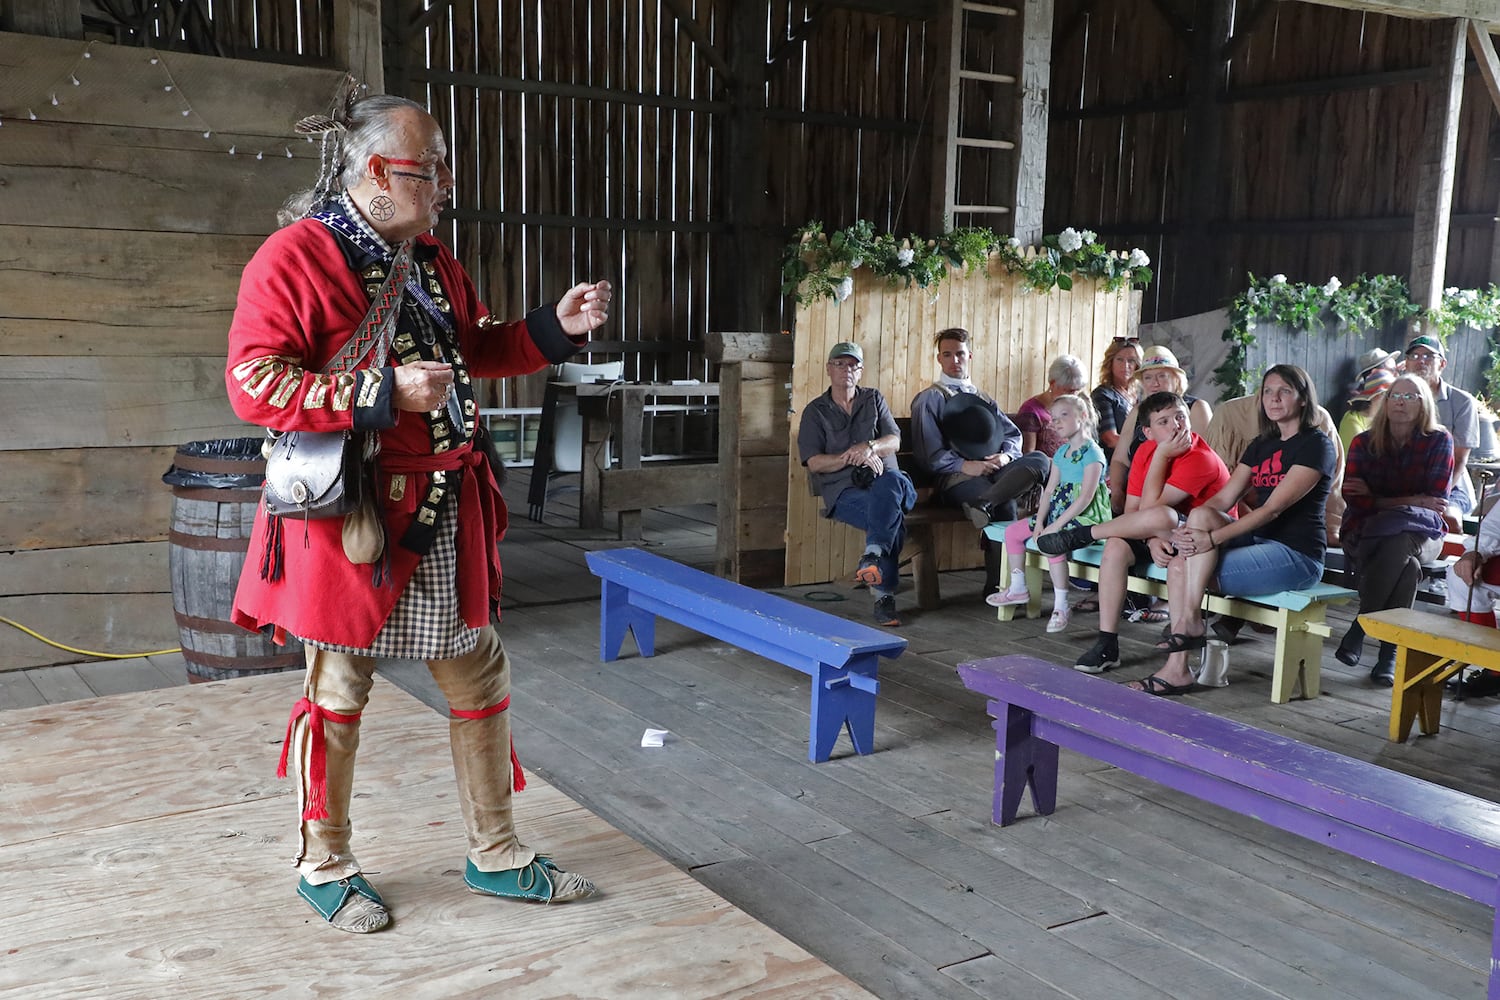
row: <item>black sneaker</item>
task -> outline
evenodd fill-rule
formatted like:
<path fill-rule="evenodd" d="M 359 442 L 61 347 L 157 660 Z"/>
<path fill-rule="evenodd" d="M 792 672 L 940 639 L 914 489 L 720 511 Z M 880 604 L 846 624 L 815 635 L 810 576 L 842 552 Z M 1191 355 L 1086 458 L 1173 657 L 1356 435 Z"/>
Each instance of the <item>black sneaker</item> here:
<path fill-rule="evenodd" d="M 1461 696 L 1465 698 L 1475 698 L 1490 697 L 1500 694 L 1500 673 L 1488 670 L 1482 670 L 1475 676 L 1461 682 L 1460 689 Z"/>
<path fill-rule="evenodd" d="M 1117 637 L 1111 634 L 1101 634 L 1090 649 L 1081 655 L 1073 668 L 1084 673 L 1098 674 L 1119 666 L 1120 658 Z"/>
<path fill-rule="evenodd" d="M 1036 539 L 1037 548 L 1044 554 L 1052 556 L 1064 555 L 1076 549 L 1092 545 L 1095 541 L 1088 526 L 1080 526 L 1075 528 L 1065 528 L 1060 531 L 1038 535 Z"/>
<path fill-rule="evenodd" d="M 895 627 L 901 624 L 896 608 L 896 603 L 893 595 L 886 595 L 877 598 L 874 604 L 873 617 L 877 624 L 890 627 Z"/>

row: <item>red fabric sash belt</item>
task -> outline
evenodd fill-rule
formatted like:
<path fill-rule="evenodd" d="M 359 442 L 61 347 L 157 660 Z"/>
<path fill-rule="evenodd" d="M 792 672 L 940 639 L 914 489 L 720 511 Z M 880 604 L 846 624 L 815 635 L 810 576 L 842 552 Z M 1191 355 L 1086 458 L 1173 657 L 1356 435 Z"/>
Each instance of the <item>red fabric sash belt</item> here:
<path fill-rule="evenodd" d="M 511 696 L 507 695 L 503 700 L 496 704 L 482 709 L 472 711 L 455 709 L 450 706 L 450 714 L 456 718 L 474 720 L 490 717 L 508 709 Z M 510 755 L 513 779 L 513 791 L 521 791 L 525 789 L 526 785 L 524 774 L 514 747 L 512 737 L 510 749 Z"/>
<path fill-rule="evenodd" d="M 361 714 L 340 714 L 324 708 L 304 697 L 296 703 L 290 714 L 287 731 L 276 774 L 278 778 L 286 778 L 289 751 L 295 722 L 303 715 L 310 715 L 310 753 L 308 802 L 301 817 L 306 820 L 327 819 L 326 743 L 323 726 L 327 719 L 344 725 L 360 721 Z"/>

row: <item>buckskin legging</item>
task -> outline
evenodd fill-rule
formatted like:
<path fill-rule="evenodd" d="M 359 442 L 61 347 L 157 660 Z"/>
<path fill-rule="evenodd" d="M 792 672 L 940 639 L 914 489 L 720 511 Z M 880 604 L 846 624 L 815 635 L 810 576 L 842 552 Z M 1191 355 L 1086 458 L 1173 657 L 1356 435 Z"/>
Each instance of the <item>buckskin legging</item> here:
<path fill-rule="evenodd" d="M 495 710 L 509 697 L 511 665 L 493 626 L 482 629 L 476 648 L 465 656 L 428 662 L 429 669 L 450 706 L 450 743 L 468 844 L 468 857 L 481 872 L 525 867 L 536 855 L 519 842 L 513 823 L 509 710 Z M 314 886 L 359 874 L 361 868 L 349 845 L 352 828 L 349 811 L 360 728 L 358 717 L 368 701 L 376 660 L 308 647 L 304 698 L 322 712 L 307 712 L 294 720 L 290 744 L 298 775 L 298 816 L 305 814 L 315 790 L 311 733 L 315 718 L 322 725 L 325 784 L 321 797 L 327 817 L 301 820 L 296 868 Z M 329 712 L 350 720 L 337 722 Z"/>

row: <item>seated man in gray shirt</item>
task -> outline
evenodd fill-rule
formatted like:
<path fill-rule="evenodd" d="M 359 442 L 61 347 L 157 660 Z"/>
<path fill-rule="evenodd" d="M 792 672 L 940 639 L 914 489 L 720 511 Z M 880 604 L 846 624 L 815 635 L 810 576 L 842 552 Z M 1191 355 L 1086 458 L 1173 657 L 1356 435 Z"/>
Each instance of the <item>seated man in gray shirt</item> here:
<path fill-rule="evenodd" d="M 961 507 L 979 531 L 993 521 L 1015 520 L 1015 499 L 1044 483 L 1051 470 L 1050 460 L 1040 451 L 1021 454 L 1021 432 L 993 399 L 976 388 L 970 379 L 970 334 L 960 327 L 942 330 L 934 337 L 941 374 L 937 382 L 914 397 L 911 407 L 914 461 L 933 478 L 940 498 L 949 505 Z"/>
<path fill-rule="evenodd" d="M 866 547 L 855 576 L 875 594 L 874 617 L 878 625 L 900 626 L 894 597 L 898 584 L 898 561 L 905 537 L 904 514 L 915 504 L 916 492 L 910 480 L 897 467 L 895 456 L 901 442 L 897 425 L 879 390 L 857 387 L 863 368 L 863 352 L 858 344 L 846 342 L 834 345 L 826 362 L 831 389 L 809 402 L 801 415 L 798 434 L 799 456 L 823 502 L 824 515 L 866 531 Z"/>

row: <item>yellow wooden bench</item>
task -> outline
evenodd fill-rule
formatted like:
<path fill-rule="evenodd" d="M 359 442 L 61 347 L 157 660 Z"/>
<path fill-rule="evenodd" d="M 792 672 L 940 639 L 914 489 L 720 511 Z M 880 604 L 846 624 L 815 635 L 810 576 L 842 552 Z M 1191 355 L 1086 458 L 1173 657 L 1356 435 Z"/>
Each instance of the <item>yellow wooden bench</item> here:
<path fill-rule="evenodd" d="M 1445 682 L 1468 665 L 1500 670 L 1500 630 L 1447 616 L 1411 609 L 1392 609 L 1358 616 L 1368 637 L 1397 646 L 1389 735 L 1391 741 L 1404 743 L 1410 734 L 1414 719 L 1420 719 L 1422 734 L 1434 735 L 1439 731 L 1441 703 Z"/>

